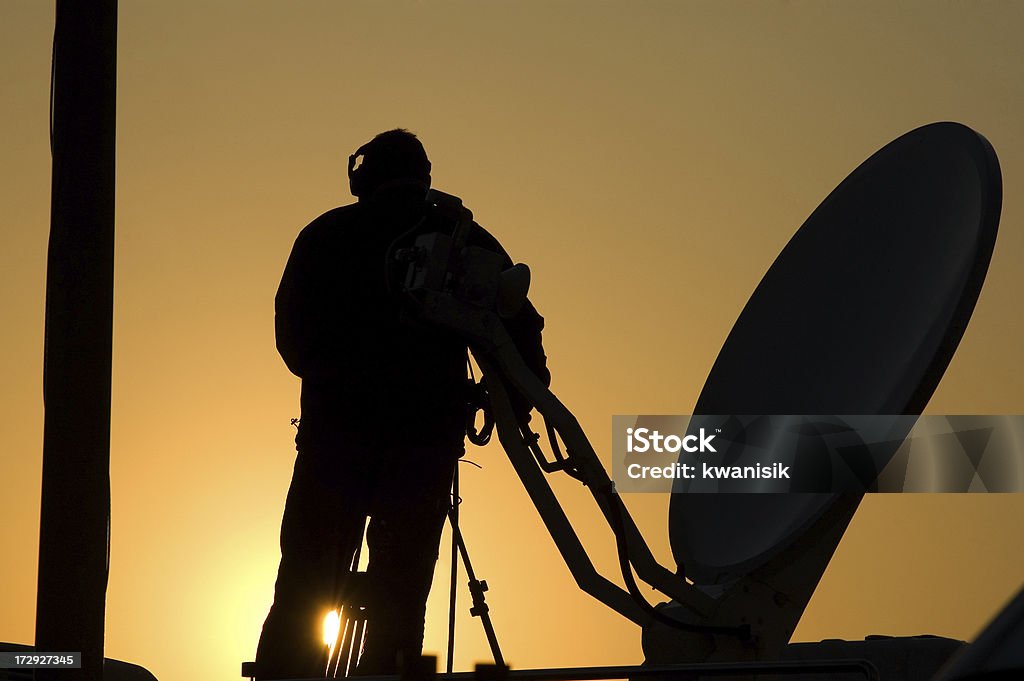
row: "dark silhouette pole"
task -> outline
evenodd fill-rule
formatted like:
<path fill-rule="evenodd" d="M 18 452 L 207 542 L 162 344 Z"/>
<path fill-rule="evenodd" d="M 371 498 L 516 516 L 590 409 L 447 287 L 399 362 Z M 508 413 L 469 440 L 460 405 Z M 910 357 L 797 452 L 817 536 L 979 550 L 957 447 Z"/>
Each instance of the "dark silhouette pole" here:
<path fill-rule="evenodd" d="M 52 117 L 52 175 L 51 220 L 47 272 L 43 392 L 45 412 L 36 631 L 36 650 L 44 652 L 82 652 L 82 669 L 37 669 L 36 680 L 101 681 L 110 514 L 109 459 L 114 231 L 116 31 L 117 0 L 57 0 L 56 7 Z"/>

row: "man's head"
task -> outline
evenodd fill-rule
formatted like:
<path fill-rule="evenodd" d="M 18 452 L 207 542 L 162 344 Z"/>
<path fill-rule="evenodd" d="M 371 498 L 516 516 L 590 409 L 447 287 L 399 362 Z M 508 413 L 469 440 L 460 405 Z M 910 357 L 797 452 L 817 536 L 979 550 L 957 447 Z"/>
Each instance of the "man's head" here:
<path fill-rule="evenodd" d="M 421 186 L 424 195 L 429 188 L 431 180 L 431 165 L 422 144 L 414 134 L 404 129 L 393 129 L 379 134 L 350 156 L 348 169 L 351 193 L 360 199 L 367 199 L 382 188 L 402 186 Z"/>

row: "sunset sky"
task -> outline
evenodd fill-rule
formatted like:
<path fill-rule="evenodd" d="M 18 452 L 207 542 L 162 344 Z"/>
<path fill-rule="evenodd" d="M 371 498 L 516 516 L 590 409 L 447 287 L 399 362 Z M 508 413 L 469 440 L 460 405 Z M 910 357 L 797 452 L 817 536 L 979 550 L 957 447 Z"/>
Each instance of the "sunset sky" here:
<path fill-rule="evenodd" d="M 1024 2 L 1000 2 L 475 2 L 448 0 L 388 3 L 319 1 L 121 0 L 119 26 L 117 233 L 111 463 L 113 521 L 105 654 L 145 666 L 160 679 L 237 679 L 239 662 L 251 659 L 274 589 L 281 513 L 293 463 L 299 385 L 273 347 L 273 297 L 292 242 L 301 227 L 328 208 L 351 202 L 343 170 L 349 153 L 382 129 L 404 126 L 420 135 L 433 161 L 435 187 L 461 196 L 480 222 L 534 272 L 531 297 L 546 320 L 545 340 L 555 393 L 575 412 L 599 452 L 608 452 L 612 414 L 689 413 L 732 322 L 778 252 L 825 195 L 874 150 L 913 127 L 939 120 L 959 120 L 987 136 L 1000 156 L 1005 199 L 995 255 L 973 319 L 928 411 L 955 414 L 1024 414 L 1023 312 L 1024 189 Z M 41 0 L 1 0 L 0 79 L 3 123 L 0 202 L 5 227 L 0 272 L 3 299 L 0 494 L 4 557 L 0 564 L 0 642 L 33 641 L 43 414 L 41 390 L 44 291 L 50 181 L 47 121 L 53 6 Z M 797 641 L 884 634 L 971 637 L 1022 584 L 1024 495 L 892 495 L 866 498 L 796 632 Z M 641 662 L 639 629 L 578 591 L 501 449 L 495 445 L 468 454 L 484 468 L 463 467 L 463 527 L 507 660 L 517 668 Z M 586 491 L 570 480 L 557 480 L 568 510 L 604 573 L 615 576 L 614 543 Z M 626 500 L 658 556 L 668 565 L 667 495 L 631 495 Z M 443 653 L 446 641 L 447 533 L 428 611 L 426 650 Z M 488 648 L 462 589 L 456 667 L 467 670 Z"/>

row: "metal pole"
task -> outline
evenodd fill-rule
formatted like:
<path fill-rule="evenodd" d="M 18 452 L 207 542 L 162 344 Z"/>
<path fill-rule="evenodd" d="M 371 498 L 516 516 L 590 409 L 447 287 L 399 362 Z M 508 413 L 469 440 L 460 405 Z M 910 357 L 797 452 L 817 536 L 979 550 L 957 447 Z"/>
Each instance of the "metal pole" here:
<path fill-rule="evenodd" d="M 57 0 L 53 73 L 51 226 L 47 267 L 43 393 L 45 409 L 36 631 L 37 652 L 81 652 L 82 669 L 38 669 L 36 680 L 101 681 L 109 538 L 109 456 L 113 282 L 116 40 L 117 0 Z"/>

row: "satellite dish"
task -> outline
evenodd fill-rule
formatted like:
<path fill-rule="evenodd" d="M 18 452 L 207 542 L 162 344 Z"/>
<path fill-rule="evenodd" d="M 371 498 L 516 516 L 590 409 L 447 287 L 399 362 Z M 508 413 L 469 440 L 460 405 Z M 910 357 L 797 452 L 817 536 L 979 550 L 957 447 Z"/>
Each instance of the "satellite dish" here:
<path fill-rule="evenodd" d="M 936 123 L 913 130 L 882 148 L 851 173 L 811 215 L 776 259 L 741 313 L 716 360 L 693 412 L 704 415 L 813 415 L 920 414 L 940 380 L 964 332 L 981 289 L 995 241 L 1001 205 L 1001 177 L 996 153 L 983 136 L 958 123 Z M 669 531 L 673 556 L 688 578 L 700 586 L 724 584 L 756 571 L 774 575 L 782 564 L 805 594 L 795 596 L 801 612 L 859 502 L 859 497 L 822 494 L 676 494 L 670 502 Z"/>

